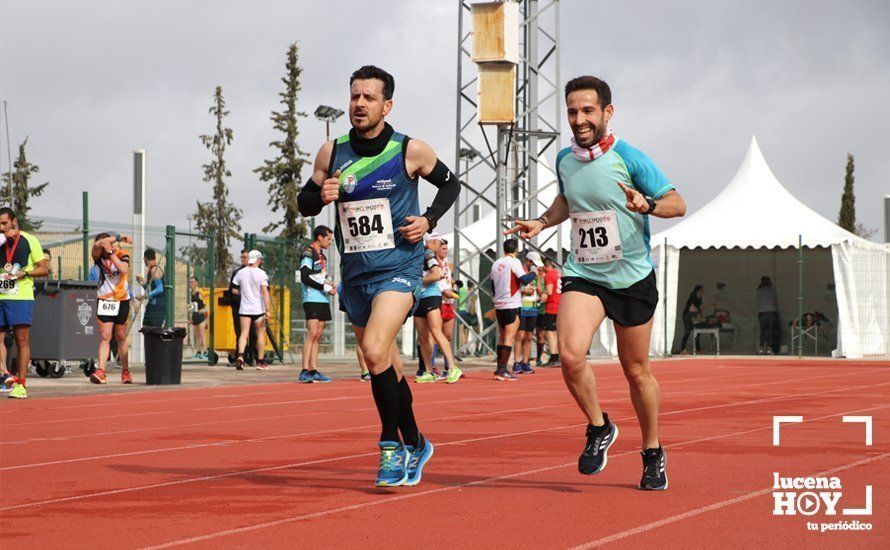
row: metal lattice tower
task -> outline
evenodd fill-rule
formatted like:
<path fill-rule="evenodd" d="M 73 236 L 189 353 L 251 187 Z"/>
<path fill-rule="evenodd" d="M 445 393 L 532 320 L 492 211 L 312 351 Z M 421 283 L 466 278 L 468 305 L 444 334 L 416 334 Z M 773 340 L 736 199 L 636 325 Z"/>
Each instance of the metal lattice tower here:
<path fill-rule="evenodd" d="M 481 305 L 483 296 L 492 297 L 489 288 L 490 273 L 479 269 L 485 254 L 495 259 L 503 254 L 503 230 L 510 227 L 513 219 L 535 219 L 551 205 L 549 200 L 541 202 L 541 192 L 552 191 L 557 184 L 555 176 L 539 182 L 538 162 L 548 155 L 554 161 L 558 147 L 562 116 L 560 78 L 559 0 L 509 0 L 520 4 L 519 53 L 516 84 L 516 120 L 511 124 L 483 125 L 478 123 L 476 97 L 478 77 L 468 44 L 472 37 L 470 7 L 472 2 L 459 0 L 455 166 L 463 184 L 460 197 L 454 207 L 454 256 L 456 279 L 475 282 Z M 479 213 L 479 204 L 483 218 L 493 212 L 496 222 L 489 242 L 473 244 L 466 236 L 466 228 L 478 220 L 470 219 L 470 213 Z M 538 250 L 553 249 L 558 263 L 562 261 L 561 231 L 553 231 L 548 238 L 525 245 Z M 481 322 L 477 330 L 469 327 L 471 342 L 478 338 L 492 352 L 483 337 L 497 325 L 483 329 Z M 489 136 L 492 126 L 496 127 L 495 146 L 492 150 Z"/>

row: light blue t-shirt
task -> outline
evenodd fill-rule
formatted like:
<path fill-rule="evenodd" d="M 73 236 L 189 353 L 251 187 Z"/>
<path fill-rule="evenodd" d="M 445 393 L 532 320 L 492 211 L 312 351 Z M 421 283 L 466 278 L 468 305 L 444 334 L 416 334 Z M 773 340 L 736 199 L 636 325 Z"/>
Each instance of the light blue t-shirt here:
<path fill-rule="evenodd" d="M 628 211 L 626 207 L 626 196 L 616 182 L 621 182 L 656 200 L 674 188 L 656 165 L 646 155 L 623 140 L 618 140 L 603 156 L 593 161 L 583 162 L 576 159 L 571 153 L 571 148 L 562 149 L 557 156 L 556 167 L 560 193 L 567 199 L 570 213 L 614 211 L 620 237 L 621 259 L 599 263 L 578 263 L 571 251 L 564 266 L 563 275 L 581 277 L 600 285 L 615 289 L 627 288 L 647 277 L 654 267 L 649 256 L 650 247 L 649 242 L 650 233 L 648 216 Z M 585 236 L 576 235 L 573 229 L 572 234 L 573 245 Z"/>
<path fill-rule="evenodd" d="M 323 284 L 326 277 L 326 258 L 322 252 L 310 245 L 305 247 L 301 255 L 301 259 L 300 268 L 307 267 L 311 273 L 310 277 L 316 277 L 319 284 Z M 329 294 L 321 290 L 312 287 L 306 284 L 302 284 L 302 297 L 304 303 L 329 303 Z"/>
<path fill-rule="evenodd" d="M 442 296 L 442 292 L 438 281 L 435 281 L 428 284 L 421 285 L 419 290 L 418 299 L 433 297 Z M 434 252 L 429 249 L 425 249 L 424 254 L 423 277 L 427 276 L 432 269 L 439 266 Z"/>

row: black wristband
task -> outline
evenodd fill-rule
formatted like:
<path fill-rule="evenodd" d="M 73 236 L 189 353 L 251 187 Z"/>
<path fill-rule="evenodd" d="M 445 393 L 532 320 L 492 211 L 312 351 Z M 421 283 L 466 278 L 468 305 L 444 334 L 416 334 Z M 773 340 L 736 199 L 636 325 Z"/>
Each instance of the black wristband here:
<path fill-rule="evenodd" d="M 648 209 L 646 213 L 646 214 L 650 214 L 656 209 L 657 205 L 656 201 L 650 197 L 646 197 L 646 198 L 648 205 Z"/>

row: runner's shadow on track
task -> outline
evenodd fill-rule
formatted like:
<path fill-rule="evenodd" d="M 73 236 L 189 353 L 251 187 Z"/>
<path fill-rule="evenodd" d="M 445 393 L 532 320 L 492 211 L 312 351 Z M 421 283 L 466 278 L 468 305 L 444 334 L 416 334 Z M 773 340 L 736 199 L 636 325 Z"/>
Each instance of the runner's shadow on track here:
<path fill-rule="evenodd" d="M 169 481 L 183 481 L 196 478 L 227 479 L 266 486 L 310 488 L 318 490 L 349 491 L 375 495 L 401 494 L 407 490 L 427 490 L 431 488 L 456 488 L 519 489 L 540 490 L 565 494 L 573 494 L 594 491 L 598 488 L 631 489 L 638 490 L 636 485 L 629 483 L 600 483 L 582 478 L 575 482 L 552 482 L 514 478 L 496 479 L 485 483 L 492 476 L 473 476 L 431 472 L 425 476 L 421 484 L 413 488 L 392 488 L 374 487 L 370 469 L 364 468 L 324 468 L 314 467 L 310 475 L 304 467 L 283 468 L 264 472 L 240 471 L 236 468 L 203 468 L 171 467 L 125 464 L 107 464 L 106 467 L 119 472 L 150 477 L 163 476 Z M 339 483 L 325 483 L 336 479 L 343 480 Z"/>

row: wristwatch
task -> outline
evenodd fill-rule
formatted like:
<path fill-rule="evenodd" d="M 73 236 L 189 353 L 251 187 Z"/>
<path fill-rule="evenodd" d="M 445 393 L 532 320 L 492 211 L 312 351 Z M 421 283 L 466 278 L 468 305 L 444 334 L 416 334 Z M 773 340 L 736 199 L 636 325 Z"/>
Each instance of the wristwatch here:
<path fill-rule="evenodd" d="M 648 205 L 648 209 L 646 213 L 647 214 L 651 214 L 656 208 L 657 204 L 655 200 L 649 197 L 646 197 L 646 198 Z"/>
<path fill-rule="evenodd" d="M 541 228 L 547 228 L 549 224 L 547 219 L 545 215 L 541 215 L 536 221 L 537 221 L 541 222 L 543 227 Z"/>
<path fill-rule="evenodd" d="M 427 232 L 428 233 L 432 232 L 435 228 L 437 224 L 436 220 L 425 214 L 420 217 L 425 217 L 428 221 L 429 226 Z"/>

